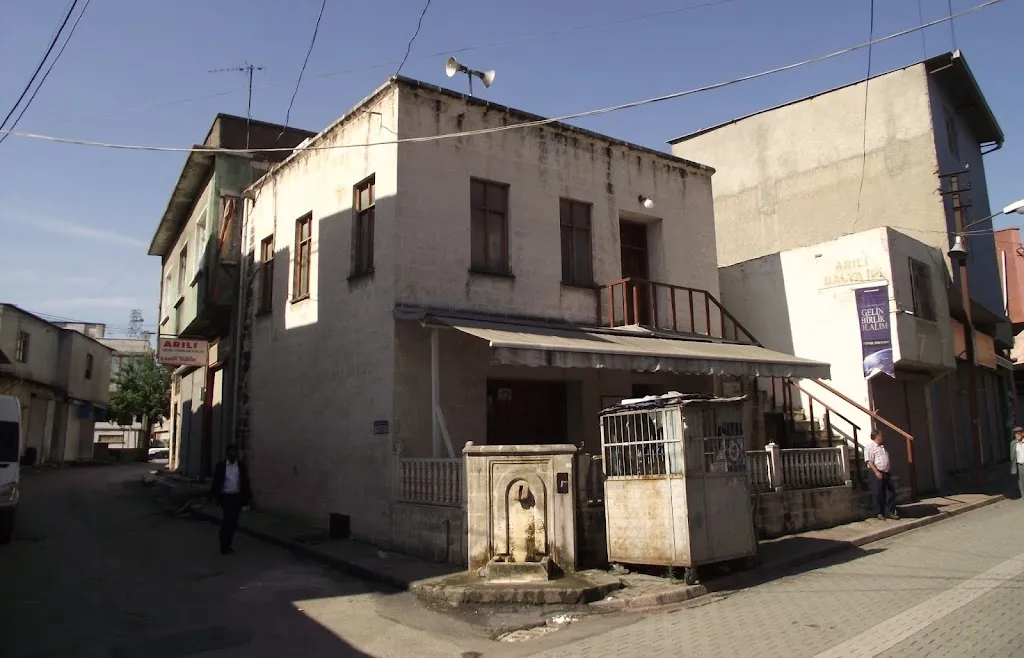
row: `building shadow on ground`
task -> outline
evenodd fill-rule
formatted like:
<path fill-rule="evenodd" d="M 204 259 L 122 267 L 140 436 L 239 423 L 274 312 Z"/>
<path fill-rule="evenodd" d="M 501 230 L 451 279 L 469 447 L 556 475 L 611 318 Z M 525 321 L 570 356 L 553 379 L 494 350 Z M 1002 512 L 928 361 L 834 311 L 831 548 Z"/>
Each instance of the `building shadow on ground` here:
<path fill-rule="evenodd" d="M 854 561 L 867 556 L 882 552 L 886 549 L 857 547 L 848 542 L 810 537 L 790 537 L 775 542 L 759 556 L 760 564 L 756 569 L 730 569 L 729 565 L 711 565 L 701 570 L 701 582 L 712 592 L 747 589 L 803 573 Z"/>

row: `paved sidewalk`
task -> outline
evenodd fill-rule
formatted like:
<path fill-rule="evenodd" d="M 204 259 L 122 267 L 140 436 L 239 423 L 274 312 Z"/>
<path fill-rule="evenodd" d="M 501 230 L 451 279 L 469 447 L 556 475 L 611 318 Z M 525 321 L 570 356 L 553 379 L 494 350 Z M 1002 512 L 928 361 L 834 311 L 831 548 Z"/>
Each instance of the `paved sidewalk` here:
<path fill-rule="evenodd" d="M 608 600 L 598 602 L 595 607 L 604 611 L 635 610 L 679 603 L 734 584 L 736 578 L 745 579 L 770 580 L 818 559 L 925 526 L 1004 500 L 1001 493 L 963 493 L 927 498 L 917 503 L 900 507 L 903 519 L 882 521 L 871 519 L 823 530 L 802 533 L 760 542 L 758 569 L 721 578 L 709 572 L 707 582 L 693 587 L 668 579 L 625 576 L 622 580 L 627 587 Z M 326 529 L 314 527 L 297 520 L 256 510 L 243 512 L 239 527 L 240 532 L 268 541 L 362 579 L 385 584 L 400 590 L 408 590 L 416 583 L 461 571 L 458 565 L 433 563 L 402 554 L 383 551 L 354 540 L 328 540 Z M 178 491 L 175 506 L 181 499 L 183 486 L 194 497 L 202 494 L 203 486 L 163 476 L 157 482 Z M 220 510 L 214 505 L 192 506 L 191 513 L 215 522 L 220 521 Z"/>

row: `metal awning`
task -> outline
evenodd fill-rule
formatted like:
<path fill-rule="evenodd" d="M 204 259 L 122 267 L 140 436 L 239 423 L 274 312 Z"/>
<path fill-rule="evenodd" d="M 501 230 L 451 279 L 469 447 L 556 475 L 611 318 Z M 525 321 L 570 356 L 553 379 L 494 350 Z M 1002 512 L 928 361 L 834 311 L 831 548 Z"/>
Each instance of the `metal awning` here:
<path fill-rule="evenodd" d="M 573 368 L 604 368 L 618 370 L 708 375 L 792 377 L 830 379 L 830 365 L 751 345 L 653 337 L 610 331 L 542 327 L 431 315 L 429 321 L 447 326 L 488 342 L 491 349 L 491 364 L 496 365 Z"/>

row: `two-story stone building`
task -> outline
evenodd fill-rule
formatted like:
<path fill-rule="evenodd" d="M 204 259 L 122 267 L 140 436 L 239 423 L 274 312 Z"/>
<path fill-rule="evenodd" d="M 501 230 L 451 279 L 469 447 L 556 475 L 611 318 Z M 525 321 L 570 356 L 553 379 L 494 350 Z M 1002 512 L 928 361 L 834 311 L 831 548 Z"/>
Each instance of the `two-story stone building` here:
<path fill-rule="evenodd" d="M 23 459 L 28 463 L 76 461 L 93 457 L 93 431 L 96 420 L 104 418 L 109 395 L 111 349 L 84 332 L 59 326 L 14 305 L 0 303 L 0 394 L 16 396 L 21 403 L 24 426 Z"/>
<path fill-rule="evenodd" d="M 757 347 L 718 303 L 718 276 L 710 167 L 400 76 L 390 80 L 247 190 L 244 259 L 253 287 L 252 326 L 243 341 L 251 350 L 251 366 L 240 381 L 250 421 L 247 449 L 258 503 L 333 524 L 381 545 L 453 560 L 460 556 L 462 517 L 458 459 L 465 443 L 575 443 L 592 452 L 599 450 L 598 410 L 627 396 L 662 391 L 710 392 L 747 384 L 756 376 L 828 376 L 828 366 Z M 427 499 L 452 506 L 415 504 Z"/>

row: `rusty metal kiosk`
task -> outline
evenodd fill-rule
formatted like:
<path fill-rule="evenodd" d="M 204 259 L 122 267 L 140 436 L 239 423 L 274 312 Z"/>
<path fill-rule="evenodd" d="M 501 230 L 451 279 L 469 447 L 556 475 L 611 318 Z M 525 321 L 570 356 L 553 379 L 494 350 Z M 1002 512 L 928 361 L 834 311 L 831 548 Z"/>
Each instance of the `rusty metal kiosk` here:
<path fill-rule="evenodd" d="M 752 524 L 746 457 L 747 443 L 744 431 L 747 398 L 721 398 L 708 395 L 671 394 L 628 401 L 600 412 L 600 418 L 605 490 L 604 494 L 609 561 L 630 564 L 682 567 L 687 584 L 696 584 L 698 566 L 736 560 L 756 561 L 757 543 Z"/>

